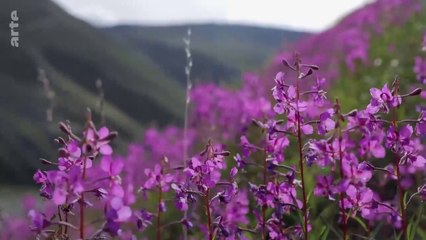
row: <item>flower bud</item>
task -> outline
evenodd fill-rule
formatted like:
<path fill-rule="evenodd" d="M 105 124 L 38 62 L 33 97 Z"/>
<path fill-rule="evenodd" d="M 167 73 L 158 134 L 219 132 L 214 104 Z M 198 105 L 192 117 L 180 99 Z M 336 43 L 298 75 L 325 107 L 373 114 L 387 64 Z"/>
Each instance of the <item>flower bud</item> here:
<path fill-rule="evenodd" d="M 422 91 L 422 89 L 420 88 L 416 88 L 416 89 L 409 93 L 408 96 L 414 96 L 419 95 Z"/>
<path fill-rule="evenodd" d="M 72 134 L 71 130 L 69 126 L 62 122 L 60 122 L 59 125 L 59 129 L 63 132 L 68 135 L 71 135 Z"/>

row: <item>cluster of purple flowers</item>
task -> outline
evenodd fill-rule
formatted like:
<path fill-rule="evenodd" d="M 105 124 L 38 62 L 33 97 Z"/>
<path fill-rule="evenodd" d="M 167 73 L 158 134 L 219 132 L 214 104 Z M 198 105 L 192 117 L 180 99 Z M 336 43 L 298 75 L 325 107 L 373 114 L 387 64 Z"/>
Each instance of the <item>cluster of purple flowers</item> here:
<path fill-rule="evenodd" d="M 297 49 L 304 57 L 304 61 L 314 63 L 321 66 L 320 74 L 325 77 L 331 82 L 339 79 L 342 74 L 336 66 L 340 66 L 344 62 L 346 67 L 353 72 L 357 70 L 360 66 L 369 64 L 371 60 L 368 55 L 372 38 L 384 34 L 389 26 L 396 27 L 402 26 L 415 14 L 422 11 L 422 6 L 420 1 L 416 0 L 378 0 L 373 1 L 362 8 L 355 11 L 346 17 L 337 25 L 319 34 L 316 34 L 295 43 L 291 49 Z M 293 52 L 286 50 L 275 56 L 274 62 L 269 68 L 268 73 L 268 77 L 272 77 L 276 72 L 280 71 L 282 59 L 291 59 Z M 401 9 L 405 10 L 401 14 Z"/>
<path fill-rule="evenodd" d="M 129 220 L 132 215 L 132 211 L 129 205 L 134 202 L 123 187 L 120 175 L 125 163 L 119 159 L 111 158 L 113 151 L 109 143 L 117 136 L 117 132 L 110 132 L 108 128 L 104 127 L 97 129 L 92 121 L 89 112 L 87 121 L 80 137 L 73 132 L 70 124 L 61 122 L 59 126 L 60 130 L 65 133 L 65 137 L 59 137 L 55 139 L 59 146 L 57 162 L 41 159 L 43 163 L 54 167 L 57 169 L 45 170 L 38 170 L 34 175 L 35 182 L 41 185 L 40 195 L 54 207 L 58 210 L 49 214 L 31 209 L 28 214 L 32 222 L 31 229 L 36 232 L 38 237 L 63 239 L 74 238 L 78 236 L 82 239 L 86 239 L 88 235 L 85 229 L 87 229 L 86 222 L 87 212 L 92 208 L 101 208 L 104 216 L 100 219 L 102 223 L 96 231 L 92 230 L 93 238 L 105 232 L 117 235 L 120 224 Z"/>

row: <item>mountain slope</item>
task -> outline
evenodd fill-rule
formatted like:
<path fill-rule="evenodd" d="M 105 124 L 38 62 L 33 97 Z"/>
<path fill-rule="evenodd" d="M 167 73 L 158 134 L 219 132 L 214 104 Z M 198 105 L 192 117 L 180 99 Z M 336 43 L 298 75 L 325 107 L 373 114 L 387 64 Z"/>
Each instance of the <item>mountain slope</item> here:
<path fill-rule="evenodd" d="M 0 122 L 1 126 L 0 155 L 0 180 L 4 181 L 30 178 L 31 173 L 38 164 L 38 156 L 51 157 L 54 152 L 51 139 L 58 134 L 56 127 L 58 121 L 68 119 L 77 127 L 83 121 L 86 107 L 97 110 L 98 93 L 94 83 L 98 77 L 102 79 L 107 103 L 105 107 L 106 118 L 109 125 L 120 132 L 122 141 L 135 138 L 140 134 L 143 124 L 155 121 L 161 124 L 180 121 L 183 104 L 183 89 L 165 75 L 162 71 L 149 57 L 139 54 L 109 38 L 105 34 L 93 27 L 70 16 L 57 6 L 46 0 L 35 1 L 9 0 L 1 2 L 0 21 L 9 23 L 11 10 L 18 10 L 20 39 L 19 48 L 13 48 L 10 44 L 10 30 L 2 28 L 0 35 L 0 51 L 3 55 L 0 59 Z M 38 68 L 45 69 L 55 95 L 55 109 L 52 123 L 46 122 L 45 111 L 49 104 L 41 87 L 41 83 L 37 81 Z"/>
<path fill-rule="evenodd" d="M 238 25 L 195 24 L 191 25 L 169 26 L 156 27 L 124 25 L 107 28 L 104 31 L 124 43 L 151 57 L 158 65 L 162 66 L 164 70 L 168 75 L 173 77 L 183 85 L 185 78 L 181 65 L 185 62 L 185 58 L 182 40 L 186 33 L 189 27 L 191 30 L 191 47 L 194 65 L 192 77 L 196 80 L 208 80 L 216 82 L 223 82 L 228 83 L 239 79 L 243 71 L 248 71 L 260 70 L 275 52 L 287 46 L 287 45 L 308 34 L 304 32 L 292 31 L 277 29 Z"/>
<path fill-rule="evenodd" d="M 184 67 L 186 63 L 182 39 L 188 26 L 172 27 L 133 27 L 125 26 L 108 29 L 98 29 L 71 16 L 49 0 L 28 1 L 24 0 L 7 0 L 0 3 L 0 21 L 6 23 L 11 21 L 11 12 L 17 9 L 20 37 L 18 49 L 10 46 L 10 29 L 4 27 L 0 29 L 0 108 L 0 182 L 28 182 L 39 163 L 38 157 L 54 158 L 55 154 L 53 138 L 58 135 L 57 121 L 69 120 L 78 129 L 82 127 L 87 106 L 94 112 L 96 122 L 100 122 L 98 102 L 99 94 L 95 85 L 96 79 L 101 79 L 106 102 L 104 110 L 108 127 L 119 131 L 118 149 L 123 150 L 127 142 L 139 138 L 144 127 L 152 123 L 162 126 L 171 123 L 181 123 L 184 100 Z M 193 74 L 195 84 L 199 79 L 236 84 L 242 71 L 264 63 L 277 48 L 281 47 L 283 41 L 293 41 L 304 34 L 278 30 L 239 26 L 192 25 L 193 33 L 192 43 L 194 62 Z M 41 82 L 37 80 L 39 69 L 44 69 L 55 94 L 53 119 L 50 123 L 46 119 L 46 110 L 50 104 L 43 89 Z"/>

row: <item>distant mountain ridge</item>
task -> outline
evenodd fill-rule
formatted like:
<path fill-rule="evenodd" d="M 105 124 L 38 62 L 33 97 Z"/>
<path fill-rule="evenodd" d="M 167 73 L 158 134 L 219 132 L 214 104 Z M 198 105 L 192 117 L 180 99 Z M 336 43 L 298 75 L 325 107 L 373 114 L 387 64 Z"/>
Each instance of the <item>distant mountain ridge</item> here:
<path fill-rule="evenodd" d="M 55 153 L 52 138 L 59 133 L 56 127 L 58 121 L 68 119 L 77 127 L 81 126 L 87 106 L 96 112 L 98 95 L 95 82 L 98 77 L 102 79 L 107 101 L 105 108 L 108 124 L 119 131 L 121 140 L 139 137 L 144 125 L 156 119 L 161 124 L 180 121 L 184 95 L 183 89 L 166 77 L 158 67 L 146 56 L 134 54 L 132 50 L 107 37 L 103 32 L 81 21 L 70 16 L 59 7 L 47 0 L 32 1 L 16 0 L 7 0 L 0 3 L 0 20 L 5 23 L 10 21 L 11 10 L 17 10 L 19 18 L 20 47 L 14 49 L 10 44 L 10 30 L 5 28 L 0 29 L 0 51 L 3 55 L 0 59 L 0 123 L 2 127 L 0 131 L 0 180 L 5 181 L 17 179 L 29 178 L 35 167 L 39 165 L 38 157 L 53 157 Z M 44 69 L 56 94 L 53 123 L 46 122 L 45 112 L 48 103 L 40 83 L 37 79 L 38 68 Z"/>
<path fill-rule="evenodd" d="M 185 80 L 184 73 L 179 66 L 179 63 L 185 62 L 185 56 L 183 53 L 183 40 L 188 29 L 191 29 L 191 49 L 194 61 L 193 75 L 194 79 L 230 83 L 228 82 L 238 81 L 243 71 L 261 70 L 273 54 L 300 38 L 309 34 L 305 32 L 291 31 L 272 28 L 238 25 L 198 24 L 188 24 L 186 25 L 164 26 L 150 26 L 122 25 L 105 28 L 103 30 L 120 41 L 149 56 L 156 62 L 163 67 L 164 71 L 170 76 L 175 76 L 178 81 L 183 85 Z"/>
<path fill-rule="evenodd" d="M 29 182 L 34 171 L 39 165 L 38 157 L 55 159 L 56 153 L 53 138 L 59 134 L 57 123 L 62 120 L 70 120 L 77 130 L 82 126 L 86 107 L 90 107 L 94 113 L 95 119 L 99 123 L 98 100 L 98 91 L 95 86 L 95 82 L 98 78 L 102 79 L 106 102 L 105 109 L 107 125 L 120 133 L 118 141 L 119 149 L 123 150 L 126 142 L 137 140 L 146 125 L 153 123 L 161 126 L 171 123 L 179 124 L 182 120 L 184 100 L 184 68 L 186 64 L 182 40 L 186 32 L 186 27 L 176 28 L 172 31 L 167 30 L 168 34 L 173 33 L 173 37 L 166 37 L 167 41 L 154 38 L 154 32 L 164 32 L 164 28 L 144 28 L 149 37 L 143 38 L 140 45 L 135 44 L 139 40 L 128 31 L 129 27 L 117 27 L 110 29 L 99 29 L 71 16 L 51 1 L 47 0 L 30 1 L 22 0 L 6 0 L 0 2 L 0 22 L 7 23 L 11 22 L 10 14 L 12 10 L 17 10 L 19 21 L 20 47 L 14 49 L 10 44 L 10 28 L 0 28 L 0 101 L 0 171 L 0 182 Z M 213 32 L 194 26 L 192 43 L 194 54 L 194 77 L 228 83 L 237 84 L 243 64 L 238 59 L 248 60 L 262 51 L 261 47 L 271 45 L 256 43 L 259 48 L 250 47 L 238 48 L 237 43 L 242 40 L 232 40 L 232 32 L 237 33 L 238 27 L 229 27 L 228 34 L 220 33 L 215 38 Z M 41 84 L 37 79 L 39 68 L 44 69 L 55 93 L 53 122 L 47 122 L 45 112 L 49 105 Z M 209 47 L 214 45 L 207 39 L 221 39 L 220 48 Z M 263 55 L 262 59 L 256 57 L 255 61 L 266 61 L 270 56 Z M 119 32 L 121 37 L 114 37 L 113 31 Z M 128 33 L 128 42 L 123 40 Z M 277 48 L 283 46 L 279 43 L 277 39 Z M 209 32 L 209 36 L 201 37 Z"/>

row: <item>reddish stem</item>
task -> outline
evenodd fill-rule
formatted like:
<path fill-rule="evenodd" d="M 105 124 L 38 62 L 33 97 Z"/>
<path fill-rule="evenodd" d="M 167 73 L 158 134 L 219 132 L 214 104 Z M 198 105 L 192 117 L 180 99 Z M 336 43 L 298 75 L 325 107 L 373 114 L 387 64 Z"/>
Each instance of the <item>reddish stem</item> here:
<path fill-rule="evenodd" d="M 156 239 L 159 240 L 161 239 L 161 211 L 162 193 L 162 189 L 160 185 L 159 187 L 159 196 L 158 200 L 157 217 L 156 234 Z"/>
<path fill-rule="evenodd" d="M 57 207 L 57 211 L 58 217 L 60 222 L 62 222 L 62 218 L 61 209 L 60 211 L 61 206 L 59 206 Z M 62 227 L 62 225 L 59 225 L 59 231 L 61 235 L 63 234 Z"/>
<path fill-rule="evenodd" d="M 262 207 L 262 239 L 266 240 L 266 213 L 267 207 L 268 206 L 264 205 Z M 263 169 L 263 183 L 266 187 L 267 179 L 267 162 L 266 157 L 267 159 L 267 154 L 265 150 L 264 152 Z"/>
<path fill-rule="evenodd" d="M 213 240 L 213 235 L 211 219 L 210 207 L 209 190 L 210 189 L 207 189 L 205 199 L 206 214 L 208 223 L 208 232 L 209 240 Z"/>
<path fill-rule="evenodd" d="M 84 208 L 84 201 L 85 203 L 84 196 L 84 192 L 81 193 L 80 204 L 80 226 L 79 230 L 80 235 L 80 239 L 84 239 L 84 213 L 85 215 Z M 82 178 L 83 182 L 84 182 L 86 175 L 86 157 L 83 157 L 83 169 Z"/>
<path fill-rule="evenodd" d="M 402 227 L 403 232 L 402 233 L 402 239 L 406 239 L 405 238 L 407 226 L 406 225 L 406 220 L 404 202 L 404 190 L 401 184 L 401 180 L 399 164 L 400 160 L 399 156 L 397 156 L 397 163 L 396 169 L 397 181 L 399 196 L 400 214 L 401 215 Z"/>
<path fill-rule="evenodd" d="M 406 230 L 407 232 L 406 219 L 404 201 L 404 190 L 401 184 L 400 165 L 400 157 L 397 152 L 396 155 L 396 159 L 395 164 L 397 180 L 397 187 L 399 194 L 399 205 L 400 215 L 402 223 L 402 239 L 406 239 Z M 396 132 L 398 132 L 397 121 L 396 109 L 394 107 L 392 110 L 392 125 L 395 129 Z M 398 94 L 399 87 L 399 83 L 398 79 L 396 79 L 393 84 L 393 96 L 397 96 Z"/>
<path fill-rule="evenodd" d="M 347 238 L 347 228 L 346 213 L 344 204 L 344 200 L 345 194 L 341 190 L 340 195 L 340 207 L 342 218 L 342 224 L 343 240 L 346 240 Z M 339 125 L 339 161 L 340 167 L 339 165 L 340 171 L 340 177 L 342 180 L 343 181 L 344 180 L 343 163 L 343 153 L 341 145 L 342 140 L 341 135 L 341 130 Z"/>
<path fill-rule="evenodd" d="M 66 236 L 68 233 L 68 226 L 65 226 L 64 233 Z M 65 222 L 68 222 L 68 213 L 65 213 Z"/>
<path fill-rule="evenodd" d="M 300 69 L 300 59 L 296 59 L 296 75 L 297 73 L 296 80 L 296 90 L 297 96 L 296 101 L 297 101 L 296 105 L 296 109 L 297 131 L 297 135 L 299 151 L 299 159 L 300 171 L 302 188 L 303 198 L 303 203 L 304 225 L 304 239 L 307 240 L 309 239 L 308 234 L 308 221 L 307 200 L 305 187 L 304 172 L 304 168 L 302 146 L 301 122 L 301 121 L 299 109 L 300 89 L 300 82 L 299 84 L 301 72 Z"/>
<path fill-rule="evenodd" d="M 344 177 L 343 165 L 343 161 L 342 140 L 342 132 L 341 121 L 343 118 L 340 111 L 340 106 L 339 101 L 337 98 L 335 108 L 337 117 L 337 121 L 336 125 L 338 133 L 338 140 L 339 166 L 340 179 L 344 182 L 345 175 Z M 345 193 L 342 190 L 340 193 L 340 208 L 342 219 L 342 224 L 343 240 L 347 240 L 347 223 L 345 207 L 344 202 Z"/>
<path fill-rule="evenodd" d="M 303 203 L 304 223 L 304 230 L 305 234 L 304 235 L 305 240 L 309 239 L 308 236 L 308 224 L 307 205 L 307 200 L 305 188 L 304 173 L 304 168 L 303 159 L 302 148 L 301 133 L 300 126 L 300 122 L 298 119 L 298 135 L 299 155 L 299 160 L 301 179 L 302 188 L 303 198 Z"/>
<path fill-rule="evenodd" d="M 69 211 L 68 207 L 69 209 L 68 202 L 68 196 L 66 196 L 66 201 L 65 199 L 66 207 L 67 208 L 64 214 L 65 216 L 65 222 L 68 222 L 68 209 Z M 65 225 L 64 230 L 64 235 L 67 236 L 68 234 L 68 227 L 69 226 Z"/>

